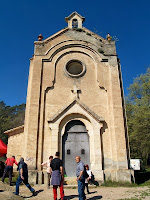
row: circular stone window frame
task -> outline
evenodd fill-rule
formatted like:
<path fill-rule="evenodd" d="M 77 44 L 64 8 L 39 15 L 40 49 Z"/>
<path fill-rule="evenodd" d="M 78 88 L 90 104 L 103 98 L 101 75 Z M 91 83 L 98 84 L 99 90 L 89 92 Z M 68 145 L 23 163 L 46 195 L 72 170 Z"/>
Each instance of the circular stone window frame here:
<path fill-rule="evenodd" d="M 85 73 L 86 71 L 86 67 L 84 63 L 77 59 L 72 59 L 70 60 L 65 64 L 64 69 L 65 74 L 69 76 L 69 77 L 76 78 L 82 77 Z M 82 65 L 82 69 L 81 73 L 77 74 L 78 75 L 70 73 L 67 69 L 67 65 L 68 65 L 73 62 L 77 62 L 81 64 Z"/>

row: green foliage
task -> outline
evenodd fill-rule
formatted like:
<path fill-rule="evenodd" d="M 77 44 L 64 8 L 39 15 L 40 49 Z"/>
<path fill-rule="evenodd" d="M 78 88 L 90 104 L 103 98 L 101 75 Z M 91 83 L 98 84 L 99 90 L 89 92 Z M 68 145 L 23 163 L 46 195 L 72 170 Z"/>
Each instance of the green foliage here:
<path fill-rule="evenodd" d="M 0 103 L 0 139 L 4 140 L 2 141 L 6 143 L 7 143 L 7 135 L 4 134 L 4 131 L 11 129 L 24 124 L 25 107 L 25 104 L 17 105 L 12 107 L 10 106 L 6 106 L 6 105 L 2 100 Z"/>
<path fill-rule="evenodd" d="M 137 187 L 137 184 L 135 184 L 128 182 L 120 182 L 122 181 L 118 182 L 109 180 L 105 181 L 101 186 L 110 187 Z"/>
<path fill-rule="evenodd" d="M 148 68 L 146 73 L 145 74 L 141 74 L 139 77 L 135 78 L 133 84 L 132 83 L 128 89 L 129 91 L 129 95 L 127 96 L 126 103 L 127 118 L 130 146 L 131 158 L 138 158 L 142 159 L 145 165 L 147 166 L 150 158 L 150 68 Z"/>
<path fill-rule="evenodd" d="M 0 157 L 0 161 L 4 162 L 5 164 L 6 158 L 7 157 Z"/>
<path fill-rule="evenodd" d="M 145 183 L 143 183 L 138 186 L 143 186 L 141 187 L 145 186 L 149 186 L 150 188 L 150 178 L 149 180 L 144 182 Z"/>
<path fill-rule="evenodd" d="M 12 183 L 11 183 L 13 186 L 17 184 L 16 183 L 18 176 L 14 176 L 16 177 L 12 177 Z M 6 184 L 9 184 L 9 178 L 7 176 L 4 181 Z"/>
<path fill-rule="evenodd" d="M 150 197 L 150 189 L 148 189 L 144 191 L 136 191 L 135 193 L 135 197 L 130 198 L 118 199 L 121 200 L 139 200 L 148 199 L 145 197 Z"/>
<path fill-rule="evenodd" d="M 100 186 L 111 187 L 141 187 L 146 186 L 150 187 L 150 178 L 149 180 L 150 174 L 150 168 L 147 168 L 146 170 L 142 172 L 140 171 L 136 171 L 134 172 L 135 178 L 135 183 L 125 182 L 118 181 L 120 182 L 118 182 L 110 180 L 105 180 L 105 182 Z"/>

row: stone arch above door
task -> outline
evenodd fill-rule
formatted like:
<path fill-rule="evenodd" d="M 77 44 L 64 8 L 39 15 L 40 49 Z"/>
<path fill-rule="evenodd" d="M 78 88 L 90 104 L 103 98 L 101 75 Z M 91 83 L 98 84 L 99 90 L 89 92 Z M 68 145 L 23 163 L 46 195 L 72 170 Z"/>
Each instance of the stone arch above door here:
<path fill-rule="evenodd" d="M 90 163 L 92 171 L 96 174 L 98 179 L 103 179 L 102 160 L 102 151 L 101 144 L 100 131 L 103 126 L 104 120 L 103 118 L 98 116 L 79 100 L 75 98 L 73 102 L 72 102 L 55 115 L 52 119 L 48 119 L 49 126 L 51 130 L 51 137 L 52 141 L 51 150 L 52 155 L 54 155 L 56 151 L 60 151 L 61 155 L 61 159 L 62 157 L 62 137 L 64 133 L 66 124 L 70 121 L 74 119 L 82 121 L 85 125 L 88 131 L 89 136 L 90 152 Z"/>

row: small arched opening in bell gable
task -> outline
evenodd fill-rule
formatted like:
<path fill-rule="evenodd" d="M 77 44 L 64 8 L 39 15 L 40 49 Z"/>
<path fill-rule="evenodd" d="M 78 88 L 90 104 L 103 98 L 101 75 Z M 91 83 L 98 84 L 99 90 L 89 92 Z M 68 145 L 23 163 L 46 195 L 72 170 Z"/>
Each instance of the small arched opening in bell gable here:
<path fill-rule="evenodd" d="M 78 20 L 77 19 L 73 19 L 72 22 L 72 28 L 78 28 Z"/>

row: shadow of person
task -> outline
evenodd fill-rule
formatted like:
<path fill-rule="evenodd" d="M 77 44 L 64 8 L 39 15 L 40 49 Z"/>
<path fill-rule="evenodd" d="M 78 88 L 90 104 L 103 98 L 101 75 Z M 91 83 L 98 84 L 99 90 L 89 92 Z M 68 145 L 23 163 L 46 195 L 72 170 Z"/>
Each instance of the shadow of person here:
<path fill-rule="evenodd" d="M 89 194 L 93 194 L 98 192 L 96 191 L 92 191 L 94 192 L 90 192 Z"/>
<path fill-rule="evenodd" d="M 26 198 L 30 198 L 34 196 L 35 196 L 39 195 L 37 194 L 44 191 L 43 189 L 41 190 L 35 191 L 34 195 L 26 196 L 19 195 L 21 196 L 19 197 Z"/>
<path fill-rule="evenodd" d="M 70 196 L 65 196 L 64 199 L 65 200 L 65 199 L 68 200 L 78 197 L 78 195 L 68 195 Z"/>
<path fill-rule="evenodd" d="M 102 196 L 96 196 L 88 198 L 88 200 L 93 200 L 102 199 Z"/>
<path fill-rule="evenodd" d="M 45 191 L 42 189 L 40 190 L 39 190 L 35 192 L 37 197 L 38 193 Z"/>
<path fill-rule="evenodd" d="M 33 195 L 28 196 L 18 195 L 21 197 L 26 199 L 29 198 L 33 197 Z"/>

